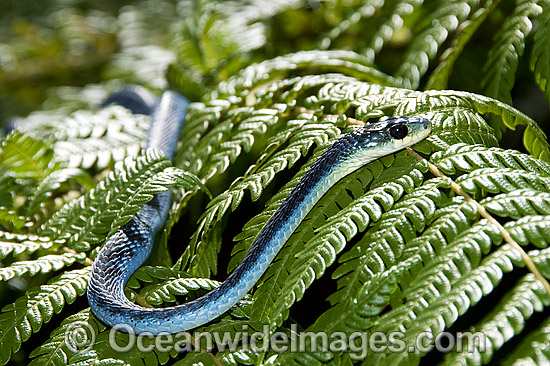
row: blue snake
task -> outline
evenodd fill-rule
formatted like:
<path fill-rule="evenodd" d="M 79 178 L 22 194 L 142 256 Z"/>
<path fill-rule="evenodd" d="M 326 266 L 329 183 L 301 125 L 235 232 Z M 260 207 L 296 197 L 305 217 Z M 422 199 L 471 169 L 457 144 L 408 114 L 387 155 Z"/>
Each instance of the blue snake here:
<path fill-rule="evenodd" d="M 196 328 L 220 316 L 232 307 L 251 289 L 268 267 L 280 249 L 318 201 L 335 183 L 345 176 L 374 160 L 415 144 L 429 135 L 431 131 L 431 121 L 418 117 L 394 117 L 370 124 L 344 135 L 331 145 L 310 168 L 260 232 L 241 264 L 235 269 L 221 285 L 201 297 L 186 304 L 164 308 L 148 308 L 137 305 L 128 300 L 124 294 L 124 288 L 133 272 L 144 263 L 151 252 L 155 235 L 166 219 L 170 202 L 170 192 L 159 193 L 149 202 L 125 225 L 110 238 L 100 251 L 93 264 L 87 291 L 88 300 L 93 314 L 102 321 L 111 326 L 123 324 L 137 333 L 149 332 L 156 335 L 164 332 L 175 333 Z M 149 97 L 143 97 L 130 91 L 124 96 L 129 97 L 127 105 L 133 110 L 152 111 L 151 124 L 147 141 L 147 148 L 161 149 L 170 159 L 173 155 L 188 102 L 175 92 L 165 92 L 156 104 L 152 105 Z"/>

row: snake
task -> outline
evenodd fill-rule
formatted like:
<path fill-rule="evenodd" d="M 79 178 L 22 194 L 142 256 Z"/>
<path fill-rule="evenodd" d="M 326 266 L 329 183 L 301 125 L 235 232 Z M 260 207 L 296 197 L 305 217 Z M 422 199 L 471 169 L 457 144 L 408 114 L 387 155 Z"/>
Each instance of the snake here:
<path fill-rule="evenodd" d="M 341 179 L 373 161 L 418 143 L 431 133 L 432 125 L 430 120 L 419 116 L 394 116 L 377 122 L 369 123 L 341 136 L 325 150 L 306 172 L 259 233 L 239 266 L 217 287 L 198 298 L 184 304 L 161 308 L 144 307 L 132 302 L 125 296 L 124 289 L 131 276 L 148 258 L 152 250 L 155 236 L 166 220 L 170 204 L 170 191 L 158 194 L 106 241 L 94 261 L 87 289 L 87 297 L 92 313 L 104 323 L 112 327 L 123 325 L 128 333 L 146 333 L 156 335 L 167 333 L 173 334 L 190 330 L 204 325 L 221 316 L 238 303 L 253 287 L 270 265 L 281 248 L 323 195 Z M 168 158 L 172 158 L 178 141 L 180 128 L 184 122 L 188 101 L 174 91 L 165 91 L 156 103 L 152 104 L 150 97 L 139 96 L 143 91 L 129 90 L 117 97 L 126 96 L 132 110 L 151 112 L 151 121 L 146 143 L 146 148 L 161 150 Z"/>

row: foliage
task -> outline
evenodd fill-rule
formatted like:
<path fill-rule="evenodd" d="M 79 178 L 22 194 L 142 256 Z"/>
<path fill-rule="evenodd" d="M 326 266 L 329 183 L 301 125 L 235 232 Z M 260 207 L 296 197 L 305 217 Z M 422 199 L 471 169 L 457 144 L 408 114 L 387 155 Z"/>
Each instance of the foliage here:
<path fill-rule="evenodd" d="M 4 105 L 14 98 L 42 110 L 9 123 L 17 129 L 4 136 L 0 148 L 0 275 L 4 305 L 0 318 L 0 362 L 39 365 L 158 365 L 308 365 L 399 364 L 479 365 L 494 361 L 512 365 L 549 363 L 549 295 L 487 215 L 497 218 L 512 239 L 523 247 L 544 277 L 550 278 L 550 151 L 544 118 L 535 123 L 528 104 L 521 104 L 517 93 L 541 97 L 548 113 L 550 58 L 548 54 L 550 3 L 542 0 L 386 1 L 328 1 L 140 2 L 115 10 L 102 8 L 81 13 L 73 7 L 61 14 L 58 1 L 44 2 L 51 12 L 42 28 L 28 20 L 0 26 L 22 32 L 23 42 L 4 42 L 5 54 L 47 67 L 17 72 L 19 66 L 0 56 L 0 84 L 27 90 L 30 80 L 49 80 L 30 94 L 0 90 Z M 374 161 L 337 182 L 300 224 L 251 293 L 219 319 L 195 331 L 228 336 L 211 345 L 199 337 L 183 340 L 183 352 L 159 350 L 153 338 L 144 341 L 150 352 L 133 348 L 127 353 L 112 348 L 111 331 L 90 313 L 84 296 L 91 263 L 105 241 L 157 193 L 172 189 L 173 205 L 148 265 L 139 269 L 128 283 L 127 296 L 142 306 L 172 306 L 191 300 L 216 287 L 241 261 L 255 237 L 322 152 L 342 135 L 367 122 L 394 115 L 422 116 L 433 121 L 433 134 L 413 148 L 423 159 L 404 151 Z M 124 82 L 139 82 L 156 91 L 170 84 L 192 100 L 173 163 L 158 151 L 142 149 L 150 118 L 116 106 L 97 107 L 101 99 Z M 405 352 L 365 352 L 358 343 L 327 349 L 307 332 L 324 332 L 349 338 L 360 333 L 401 334 Z M 75 67 L 72 47 L 80 36 L 98 47 L 85 49 L 101 59 L 101 76 L 91 77 L 98 84 L 78 88 L 81 82 L 59 76 Z M 486 347 L 467 338 L 471 352 L 458 352 L 458 343 L 446 352 L 418 347 L 418 335 L 468 332 L 482 332 Z M 263 332 L 264 343 L 274 334 L 292 335 L 302 347 L 299 352 L 250 349 L 243 340 L 230 344 L 241 333 Z M 38 62 L 50 54 L 35 44 L 42 33 L 49 48 L 58 42 L 69 48 L 53 52 L 67 63 L 59 69 Z M 74 323 L 91 332 L 66 338 Z M 107 14 L 116 26 L 91 21 Z M 126 344 L 131 336 L 115 333 L 116 344 Z M 155 72 L 141 72 L 149 60 L 154 60 Z M 164 81 L 157 72 L 171 61 Z M 105 44 L 102 37 L 118 39 L 119 45 Z M 23 12 L 16 3 L 9 3 L 9 11 Z M 88 23 L 94 30 L 71 31 Z M 455 184 L 472 198 L 460 195 Z M 113 47 L 105 55 L 100 47 Z M 443 173 L 434 176 L 433 165 Z M 63 13 L 70 21 L 60 22 Z"/>

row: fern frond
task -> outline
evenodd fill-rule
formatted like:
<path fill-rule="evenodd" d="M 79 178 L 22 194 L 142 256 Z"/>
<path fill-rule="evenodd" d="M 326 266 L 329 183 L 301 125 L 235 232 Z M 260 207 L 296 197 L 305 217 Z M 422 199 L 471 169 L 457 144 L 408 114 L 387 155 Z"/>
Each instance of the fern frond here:
<path fill-rule="evenodd" d="M 51 146 L 42 141 L 16 131 L 12 131 L 2 142 L 0 153 L 0 160 L 5 167 L 17 178 L 22 179 L 45 179 L 50 173 L 59 168 L 59 164 L 53 160 L 53 150 Z"/>
<path fill-rule="evenodd" d="M 206 158 L 201 163 L 202 167 L 201 171 L 198 175 L 205 180 L 211 179 L 214 175 L 223 173 L 227 169 L 231 162 L 234 162 L 244 149 L 245 152 L 249 152 L 254 143 L 259 136 L 279 121 L 279 114 L 285 113 L 286 107 L 280 106 L 273 108 L 265 108 L 258 110 L 247 108 L 237 109 L 233 110 L 228 113 L 228 119 L 214 127 L 208 134 L 204 136 L 201 142 L 201 149 L 195 153 L 199 159 L 204 156 Z"/>
<path fill-rule="evenodd" d="M 405 330 L 407 347 L 414 344 L 415 339 L 419 333 L 427 331 L 434 335 L 438 334 L 455 322 L 457 318 L 478 302 L 481 298 L 489 293 L 501 280 L 504 272 L 512 271 L 513 262 L 519 262 L 519 255 L 508 246 L 504 246 L 482 259 L 481 251 L 486 252 L 494 239 L 500 241 L 498 231 L 487 222 L 482 220 L 461 236 L 438 258 L 418 274 L 411 285 L 404 289 L 404 296 L 408 301 L 397 309 L 388 312 L 378 319 L 373 327 L 372 331 L 388 332 Z M 394 363 L 417 361 L 422 354 L 419 349 L 415 353 L 388 354 L 368 354 L 366 361 L 376 363 L 382 357 L 388 358 Z"/>
<path fill-rule="evenodd" d="M 417 104 L 413 106 L 411 101 L 405 101 L 396 107 L 396 113 L 405 115 L 409 113 L 413 110 L 426 109 L 425 115 L 432 120 L 435 126 L 446 126 L 443 130 L 430 137 L 430 141 L 434 142 L 439 147 L 446 148 L 450 145 L 457 143 L 478 144 L 482 144 L 489 147 L 494 146 L 498 146 L 498 141 L 494 134 L 493 130 L 481 116 L 473 111 L 471 105 L 468 101 L 461 98 L 450 98 L 442 97 L 432 98 L 428 95 L 420 95 L 416 101 Z"/>
<path fill-rule="evenodd" d="M 411 43 L 409 51 L 405 54 L 404 59 L 396 73 L 395 77 L 403 80 L 402 84 L 409 88 L 417 89 L 421 78 L 427 70 L 430 62 L 437 54 L 441 45 L 447 38 L 450 32 L 453 32 L 467 17 L 471 9 L 467 1 L 456 1 L 454 2 L 440 2 L 440 7 L 429 13 L 425 21 L 426 27 Z"/>
<path fill-rule="evenodd" d="M 332 331 L 361 331 L 370 328 L 378 306 L 379 312 L 390 301 L 371 303 L 372 296 L 382 296 L 382 294 L 376 295 L 378 291 L 388 291 L 407 270 L 412 270 L 423 260 L 428 262 L 433 259 L 434 251 L 438 252 L 447 245 L 446 237 L 455 237 L 462 231 L 468 229 L 471 219 L 477 217 L 474 208 L 464 201 L 437 210 L 434 214 L 433 222 L 413 244 L 410 240 L 398 266 L 386 269 L 390 263 L 384 263 L 383 248 L 388 246 L 391 251 L 390 243 L 395 240 L 399 242 L 404 240 L 397 227 L 406 225 L 408 220 L 406 215 L 398 218 L 397 222 L 393 223 L 389 220 L 380 226 L 388 228 L 380 231 L 376 229 L 366 235 L 346 253 L 340 259 L 340 265 L 335 271 L 333 277 L 338 279 L 338 290 L 329 297 L 332 307 L 325 313 L 321 315 L 311 329 L 319 331 L 324 327 Z M 388 211 L 388 218 L 393 217 Z"/>
<path fill-rule="evenodd" d="M 219 286 L 220 282 L 205 278 L 175 278 L 166 280 L 159 284 L 145 287 L 140 294 L 142 294 L 148 303 L 154 305 L 160 305 L 166 302 L 175 302 L 176 300 L 175 296 L 187 295 L 191 291 L 199 289 L 211 290 Z"/>
<path fill-rule="evenodd" d="M 43 344 L 32 351 L 29 357 L 33 358 L 29 366 L 55 365 L 53 366 L 68 365 L 71 358 L 74 354 L 75 349 L 67 343 L 67 333 L 72 327 L 81 325 L 84 330 L 89 326 L 88 330 L 92 331 L 95 334 L 86 334 L 85 337 L 91 337 L 88 339 L 79 339 L 84 345 L 88 341 L 92 341 L 92 337 L 100 331 L 104 330 L 105 326 L 98 322 L 94 322 L 90 313 L 90 309 L 86 309 L 64 319 L 60 326 L 51 333 L 49 339 Z"/>
<path fill-rule="evenodd" d="M 498 0 L 490 0 L 483 3 L 474 5 L 470 4 L 472 6 L 479 6 L 471 11 L 468 19 L 462 22 L 457 28 L 460 32 L 453 40 L 451 44 L 441 55 L 441 61 L 430 75 L 425 89 L 434 89 L 441 90 L 446 88 L 455 63 L 465 48 L 469 43 L 474 34 L 484 22 L 490 13 L 492 13 L 496 7 L 501 2 Z"/>
<path fill-rule="evenodd" d="M 144 297 L 147 302 L 152 305 L 161 305 L 165 302 L 174 303 L 176 300 L 175 296 L 187 295 L 191 291 L 195 291 L 199 289 L 211 290 L 219 285 L 218 281 L 213 280 L 206 278 L 195 278 L 186 273 L 163 267 L 150 267 L 146 266 L 138 269 L 128 284 L 128 287 L 135 289 L 141 288 L 140 295 Z M 142 287 L 137 280 L 151 284 Z"/>
<path fill-rule="evenodd" d="M 38 186 L 31 196 L 29 197 L 29 201 L 26 212 L 27 216 L 32 216 L 42 207 L 47 199 L 53 195 L 53 192 L 57 190 L 64 184 L 71 181 L 76 181 L 82 184 L 85 188 L 90 189 L 96 184 L 87 172 L 81 169 L 73 168 L 66 168 L 57 170 L 48 175 Z"/>
<path fill-rule="evenodd" d="M 164 364 L 178 353 L 157 351 L 154 346 L 155 338 L 143 338 L 143 346 L 151 348 L 151 352 L 140 352 L 134 347 L 131 351 L 117 352 L 113 346 L 113 341 L 122 348 L 130 343 L 128 334 L 117 332 L 111 335 L 111 330 L 107 328 L 91 314 L 89 308 L 68 318 L 56 329 L 50 334 L 50 339 L 34 351 L 31 356 L 36 358 L 30 364 L 34 366 L 43 365 L 122 365 L 153 365 Z M 67 333 L 74 324 L 87 334 L 79 334 L 78 344 L 68 344 Z"/>
<path fill-rule="evenodd" d="M 63 129 L 56 131 L 56 138 L 55 151 L 57 160 L 66 162 L 68 167 L 76 167 L 89 168 L 95 165 L 99 169 L 106 168 L 111 161 L 119 161 L 128 156 L 136 156 L 143 144 L 150 122 L 147 116 L 133 114 L 122 107 L 112 106 L 94 113 L 83 111 L 77 112 L 62 124 Z"/>
<path fill-rule="evenodd" d="M 313 68 L 319 72 L 336 72 L 351 76 L 357 79 L 372 82 L 379 85 L 395 86 L 399 86 L 398 81 L 392 77 L 385 74 L 373 68 L 369 60 L 359 54 L 349 51 L 301 51 L 295 53 L 282 56 L 256 64 L 249 66 L 236 76 L 232 77 L 226 82 L 222 82 L 218 87 L 219 91 L 213 95 L 219 97 L 218 93 L 221 95 L 235 95 L 240 96 L 254 90 L 258 86 L 274 79 L 278 77 L 287 75 L 290 71 L 299 71 Z"/>
<path fill-rule="evenodd" d="M 531 332 L 521 341 L 519 345 L 508 354 L 505 360 L 502 360 L 502 365 L 507 366 L 518 366 L 522 365 L 527 366 L 533 366 L 544 365 L 550 363 L 550 347 L 548 346 L 550 342 L 550 321 L 548 318 L 543 321 L 537 329 Z"/>
<path fill-rule="evenodd" d="M 54 314 L 59 313 L 65 305 L 74 302 L 77 297 L 85 293 L 88 278 L 90 272 L 88 267 L 84 269 L 66 272 L 50 280 L 48 284 L 31 289 L 23 296 L 16 300 L 14 304 L 10 304 L 3 308 L 0 317 L 0 364 L 6 364 L 13 353 L 18 351 L 22 342 L 26 342 L 32 334 L 40 330 L 43 324 L 49 322 Z"/>
<path fill-rule="evenodd" d="M 349 106 L 355 108 L 355 117 L 359 119 L 378 117 L 383 114 L 383 110 L 391 108 L 395 115 L 402 115 L 421 114 L 433 120 L 434 130 L 429 140 L 445 149 L 450 144 L 461 142 L 471 144 L 479 143 L 489 146 L 498 146 L 498 138 L 493 130 L 479 114 L 480 108 L 475 105 L 483 103 L 488 107 L 494 101 L 489 98 L 484 99 L 480 96 L 463 92 L 437 91 L 415 92 L 405 89 L 388 88 L 357 82 L 346 82 L 348 83 L 329 84 L 319 92 L 317 105 L 329 101 L 338 105 L 345 105 L 344 109 L 334 113 L 344 113 Z M 514 129 L 516 124 L 527 124 L 537 128 L 537 133 L 544 135 L 536 123 L 518 111 L 509 107 L 508 113 L 514 117 Z M 503 114 L 504 105 L 498 105 L 490 106 L 493 113 Z M 420 151 L 429 151 L 422 142 L 418 147 Z M 540 146 L 535 148 L 540 151 Z"/>
<path fill-rule="evenodd" d="M 426 91 L 428 95 L 435 96 L 439 95 L 444 96 L 453 96 L 461 98 L 465 98 L 471 102 L 473 107 L 482 115 L 487 114 L 495 115 L 499 118 L 489 120 L 489 124 L 494 130 L 494 134 L 499 141 L 504 131 L 508 128 L 514 130 L 520 125 L 527 126 L 523 136 L 523 143 L 528 152 L 534 157 L 550 163 L 550 147 L 545 134 L 538 124 L 532 119 L 520 111 L 498 100 L 478 94 L 456 91 Z"/>
<path fill-rule="evenodd" d="M 88 250 L 99 243 L 131 219 L 134 214 L 140 210 L 141 205 L 152 199 L 153 195 L 168 190 L 167 186 L 177 183 L 195 187 L 201 184 L 197 178 L 193 178 L 190 174 L 171 167 L 168 159 L 160 152 L 153 150 L 148 150 L 145 155 L 139 157 L 135 160 L 129 158 L 118 164 L 108 176 L 94 188 L 78 199 L 68 203 L 53 215 L 38 231 L 42 235 L 46 235 L 58 240 L 63 240 L 68 246 L 78 250 Z"/>
<path fill-rule="evenodd" d="M 490 212 L 502 217 L 509 217 L 515 219 L 519 219 L 526 216 L 531 216 L 544 214 L 549 216 L 550 212 L 550 193 L 546 192 L 541 192 L 530 190 L 525 190 L 521 189 L 512 192 L 491 197 L 485 199 L 480 201 L 480 204 L 486 208 Z"/>
<path fill-rule="evenodd" d="M 252 350 L 239 350 L 232 352 L 228 351 L 221 354 L 217 354 L 217 357 L 221 360 L 222 365 L 227 366 L 232 366 L 249 365 L 253 366 L 258 364 L 260 355 Z M 186 364 L 181 361 L 179 366 L 183 366 Z"/>
<path fill-rule="evenodd" d="M 485 169 L 479 169 L 464 175 L 457 178 L 456 182 L 468 193 L 476 196 L 482 192 L 489 192 L 494 193 L 509 192 L 520 189 L 531 189 L 545 192 L 550 190 L 550 177 L 543 177 L 539 174 L 527 172 L 520 170 L 497 168 L 487 168 Z"/>
<path fill-rule="evenodd" d="M 533 244 L 534 246 L 545 249 L 550 241 L 550 216 L 540 216 L 536 215 L 521 218 L 516 221 L 506 223 L 505 228 L 509 231 L 510 235 L 518 244 L 523 245 Z"/>
<path fill-rule="evenodd" d="M 407 278 L 407 273 L 414 273 L 423 267 L 423 260 L 427 263 L 432 260 L 436 252 L 441 252 L 446 244 L 446 237 L 451 238 L 458 236 L 460 232 L 466 230 L 469 226 L 469 221 L 477 215 L 472 206 L 463 200 L 460 204 L 440 209 L 435 213 L 438 218 L 419 238 L 413 240 L 407 244 L 407 254 L 395 265 L 384 271 L 380 272 L 377 268 L 384 268 L 383 260 L 372 258 L 368 251 L 372 246 L 376 246 L 377 231 L 368 234 L 341 258 L 342 265 L 334 272 L 334 277 L 341 277 L 338 281 L 338 290 L 329 297 L 332 307 L 318 318 L 308 331 L 333 333 L 338 332 L 344 332 L 349 335 L 356 331 L 363 332 L 372 328 L 380 313 L 390 302 L 390 295 L 395 296 L 397 283 Z M 288 354 L 283 355 L 281 364 L 286 365 L 289 357 L 293 360 L 308 359 L 323 359 L 327 357 L 334 357 L 323 353 L 308 353 L 304 355 L 298 354 L 293 356 Z M 380 241 L 387 241 L 392 235 L 387 235 Z M 404 222 L 408 219 L 404 216 L 398 220 Z M 392 216 L 388 211 L 388 218 Z M 394 225 L 399 226 L 399 222 Z"/>
<path fill-rule="evenodd" d="M 402 26 L 404 22 L 403 18 L 410 14 L 416 8 L 421 6 L 424 0 L 399 0 L 401 1 L 392 2 L 393 7 L 390 12 L 376 28 L 374 35 L 370 39 L 368 47 L 363 52 L 369 62 L 374 62 L 376 56 L 385 44 L 389 41 L 396 31 Z M 381 6 L 383 6 L 384 2 L 380 2 Z"/>
<path fill-rule="evenodd" d="M 69 361 L 69 365 L 79 366 L 90 365 L 145 366 L 154 366 L 166 364 L 169 360 L 171 356 L 176 354 L 175 351 L 169 352 L 160 351 L 155 345 L 155 337 L 150 338 L 146 337 L 142 337 L 142 350 L 149 349 L 152 351 L 146 352 L 139 351 L 136 347 L 129 350 L 119 352 L 112 346 L 114 342 L 122 347 L 131 343 L 130 337 L 135 337 L 125 333 L 117 332 L 111 335 L 111 329 L 106 329 L 101 325 L 104 330 L 97 333 L 95 339 L 94 346 L 90 349 L 81 351 L 70 355 Z M 95 324 L 100 323 L 91 315 L 85 324 L 94 324 L 92 328 L 100 328 Z"/>
<path fill-rule="evenodd" d="M 95 166 L 98 170 L 106 167 L 113 161 L 119 161 L 128 156 L 136 156 L 143 146 L 150 123 L 150 117 L 143 115 L 133 114 L 128 110 L 120 106 L 110 106 L 97 111 L 78 111 L 60 121 L 55 119 L 45 119 L 38 123 L 29 124 L 27 133 L 39 139 L 47 138 L 54 141 L 55 161 L 64 162 L 69 168 L 82 168 L 86 169 Z"/>
<path fill-rule="evenodd" d="M 336 40 L 344 33 L 352 27 L 357 25 L 362 20 L 366 18 L 371 18 L 368 20 L 372 20 L 372 15 L 383 7 L 384 3 L 380 2 L 367 1 L 365 4 L 363 4 L 357 8 L 351 8 L 345 16 L 345 19 L 342 20 L 326 33 L 321 39 L 318 45 L 319 49 L 325 50 L 330 48 L 332 42 Z M 384 40 L 378 41 L 383 44 Z M 371 57 L 371 62 L 373 61 L 374 57 Z M 390 37 L 392 33 L 387 31 L 386 33 L 390 33 Z"/>
<path fill-rule="evenodd" d="M 536 82 L 540 88 L 546 95 L 546 99 L 550 104 L 550 51 L 547 46 L 550 42 L 550 35 L 548 31 L 550 28 L 550 4 L 546 3 L 546 6 L 538 18 L 539 24 L 534 34 L 534 42 L 530 62 L 530 67 L 534 74 Z"/>
<path fill-rule="evenodd" d="M 111 358 L 99 358 L 94 355 L 90 355 L 89 353 L 84 355 L 78 354 L 71 359 L 72 362 L 68 365 L 73 366 L 129 366 L 132 365 L 122 360 Z"/>
<path fill-rule="evenodd" d="M 242 177 L 234 182 L 227 191 L 218 196 L 210 204 L 205 215 L 205 226 L 209 226 L 214 219 L 219 220 L 230 207 L 233 211 L 240 204 L 246 189 L 250 192 L 252 201 L 256 201 L 260 196 L 264 188 L 272 181 L 276 174 L 294 165 L 299 158 L 307 154 L 313 144 L 324 145 L 338 135 L 339 131 L 331 120 L 319 120 L 314 116 L 305 114 L 288 122 L 289 128 L 276 135 L 267 142 L 266 147 L 258 159 L 256 164 L 252 165 Z M 287 142 L 289 144 L 283 149 L 274 153 L 272 152 Z M 212 218 L 206 219 L 207 215 Z"/>
<path fill-rule="evenodd" d="M 250 191 L 253 200 L 257 200 L 265 187 L 272 181 L 276 174 L 293 165 L 301 156 L 306 154 L 313 144 L 325 144 L 340 132 L 334 125 L 334 122 L 329 120 L 319 120 L 314 116 L 305 114 L 285 123 L 289 128 L 271 138 L 255 164 L 251 166 L 243 176 L 232 184 L 230 188 L 212 200 L 203 214 L 199 223 L 199 228 L 196 232 L 195 237 L 201 235 L 206 237 L 215 227 L 215 223 L 219 222 L 228 209 L 234 210 L 242 200 L 246 188 Z M 203 277 L 207 275 L 214 266 L 217 250 L 211 255 L 205 255 L 205 247 L 201 240 L 195 249 L 195 253 L 191 268 L 191 272 Z M 279 151 L 273 152 L 285 143 L 289 144 Z M 256 127 L 253 125 L 248 125 L 247 128 Z M 215 249 L 212 245 L 211 250 Z"/>
<path fill-rule="evenodd" d="M 334 125 L 334 121 L 327 119 L 319 119 L 312 115 L 307 114 L 299 116 L 288 122 L 289 128 L 275 136 L 267 142 L 265 149 L 259 158 L 256 164 L 251 165 L 241 180 L 234 182 L 228 191 L 228 195 L 234 192 L 240 192 L 240 195 L 235 197 L 231 200 L 231 208 L 234 210 L 241 201 L 245 189 L 250 191 L 252 201 L 256 201 L 260 196 L 264 188 L 272 181 L 276 174 L 287 168 L 291 168 L 301 156 L 305 156 L 314 144 L 321 146 L 334 139 L 340 132 Z M 289 142 L 285 148 L 273 153 L 271 152 L 281 147 L 284 142 Z M 224 212 L 220 211 L 218 216 L 223 215 Z"/>
<path fill-rule="evenodd" d="M 477 145 L 468 145 L 459 143 L 449 147 L 444 151 L 434 153 L 430 158 L 430 162 L 437 166 L 443 172 L 448 175 L 455 175 L 458 171 L 469 172 L 483 168 L 505 168 L 523 170 L 544 175 L 550 177 L 550 164 L 535 158 L 529 155 L 513 150 L 509 150 L 498 148 L 489 148 Z"/>
<path fill-rule="evenodd" d="M 522 103 L 533 78 L 550 101 L 549 0 L 367 0 L 210 2 L 206 0 L 143 2 L 144 8 L 125 6 L 116 17 L 100 17 L 122 23 L 110 28 L 137 30 L 143 14 L 166 21 L 165 13 L 186 14 L 184 23 L 175 24 L 176 40 L 177 61 L 168 70 L 169 83 L 197 102 L 189 105 L 173 165 L 158 151 L 140 151 L 151 119 L 114 106 L 92 111 L 69 112 L 92 106 L 122 82 L 144 80 L 140 75 L 125 78 L 139 69 L 114 73 L 122 78 L 87 88 L 49 89 L 43 108 L 52 108 L 8 125 L 23 128 L 5 137 L 0 148 L 0 260 L 0 280 L 31 277 L 30 282 L 38 284 L 56 271 L 66 272 L 42 286 L 34 287 L 0 313 L 0 364 L 27 362 L 33 339 L 44 340 L 45 322 L 54 329 L 49 338 L 31 353 L 32 366 L 45 365 L 315 365 L 345 366 L 431 363 L 423 350 L 413 350 L 418 334 L 467 329 L 484 332 L 489 350 L 446 354 L 441 364 L 479 365 L 497 361 L 514 365 L 550 363 L 550 319 L 536 323 L 550 307 L 550 297 L 533 275 L 524 273 L 534 266 L 550 279 L 550 143 L 525 104 L 525 114 L 511 107 L 511 89 Z M 105 240 L 155 195 L 173 187 L 170 211 L 149 261 L 156 266 L 139 268 L 127 284 L 126 295 L 137 304 L 159 306 L 191 301 L 219 284 L 210 277 L 226 264 L 226 245 L 233 235 L 235 243 L 228 266 L 230 270 L 240 262 L 262 228 L 330 143 L 357 126 L 394 115 L 419 116 L 432 120 L 432 134 L 413 148 L 377 160 L 337 182 L 302 221 L 251 292 L 230 311 L 196 331 L 226 335 L 213 346 L 201 341 L 191 352 L 161 351 L 157 339 L 141 339 L 152 351 L 115 352 L 111 343 L 128 344 L 129 335 L 113 333 L 87 309 L 76 314 L 66 305 L 84 294 L 90 269 L 71 270 L 89 262 Z M 405 352 L 362 353 L 358 360 L 352 350 L 313 350 L 320 340 L 296 333 L 304 331 L 344 336 L 399 332 L 404 336 Z M 299 337 L 300 352 L 256 351 L 243 338 L 230 350 L 224 337 L 267 328 L 266 341 L 276 332 Z M 147 62 L 166 63 L 166 51 L 155 61 L 156 46 L 131 48 L 136 40 L 125 32 L 116 35 L 123 47 L 102 69 L 109 74 L 145 50 Z M 1 93 L 12 99 L 36 98 L 44 83 L 18 90 L 0 83 L 0 102 L 8 119 L 13 109 Z M 91 348 L 76 349 L 66 333 L 75 322 L 92 328 L 96 337 Z M 171 257 L 185 248 L 169 248 L 168 236 L 191 236 L 191 242 L 172 268 Z M 0 67 L 19 64 L 17 48 L 1 46 Z M 451 90 L 416 90 L 427 81 L 427 88 L 485 89 L 490 96 Z M 308 307 L 326 293 L 329 309 L 319 315 Z M 216 196 L 208 203 L 195 193 L 207 183 Z M 17 34 L 35 35 L 34 22 L 17 24 Z M 508 141 L 522 138 L 527 154 L 509 150 Z M 14 78 L 36 76 L 34 68 L 23 68 Z M 510 244 L 510 237 L 527 251 L 532 262 Z M 134 34 L 155 37 L 147 26 Z M 85 44 L 70 37 L 69 48 Z M 523 53 L 532 46 L 532 53 L 525 60 Z M 0 79 L 14 77 L 0 70 Z M 516 80 L 516 70 L 527 76 Z"/>
<path fill-rule="evenodd" d="M 188 106 L 186 123 L 182 126 L 181 137 L 182 141 L 187 141 L 181 148 L 177 150 L 174 159 L 174 165 L 192 173 L 197 174 L 202 167 L 202 161 L 198 159 L 196 151 L 204 136 L 213 126 L 218 124 L 223 116 L 225 116 L 232 104 L 225 100 L 212 100 L 204 103 L 192 103 Z"/>
<path fill-rule="evenodd" d="M 85 253 L 65 253 L 58 255 L 46 255 L 34 260 L 14 262 L 7 267 L 0 268 L 0 280 L 5 281 L 9 280 L 15 277 L 20 277 L 26 274 L 33 276 L 39 273 L 45 274 L 53 271 L 57 271 L 64 267 L 69 266 L 77 262 L 83 263 L 86 258 Z"/>
<path fill-rule="evenodd" d="M 12 254 L 18 256 L 23 253 L 31 254 L 32 253 L 39 249 L 48 249 L 54 244 L 49 237 L 43 237 L 31 234 L 16 234 L 8 232 L 0 231 L 0 259 Z"/>
<path fill-rule="evenodd" d="M 0 224 L 5 228 L 14 232 L 20 232 L 21 229 L 26 226 L 31 226 L 32 224 L 27 217 L 19 215 L 15 210 L 5 207 L 0 207 Z"/>
<path fill-rule="evenodd" d="M 445 355 L 445 360 L 440 365 L 469 365 L 473 363 L 488 363 L 492 358 L 495 352 L 503 347 L 505 343 L 523 330 L 525 323 L 534 313 L 543 311 L 544 307 L 550 305 L 550 300 L 541 283 L 532 274 L 528 274 L 518 281 L 483 319 L 477 324 L 469 329 L 468 332 L 483 334 L 482 343 L 474 342 L 463 342 L 464 349 L 469 351 L 455 352 L 450 352 Z"/>
<path fill-rule="evenodd" d="M 538 1 L 532 0 L 517 0 L 516 5 L 511 15 L 507 17 L 499 32 L 495 36 L 495 43 L 489 52 L 487 61 L 484 66 L 484 71 L 485 77 L 482 83 L 486 95 L 502 101 L 508 104 L 512 104 L 511 90 L 515 82 L 515 76 L 519 59 L 523 55 L 525 44 L 525 39 L 531 31 L 532 27 L 531 19 L 534 18 L 542 12 L 542 8 L 538 5 Z"/>

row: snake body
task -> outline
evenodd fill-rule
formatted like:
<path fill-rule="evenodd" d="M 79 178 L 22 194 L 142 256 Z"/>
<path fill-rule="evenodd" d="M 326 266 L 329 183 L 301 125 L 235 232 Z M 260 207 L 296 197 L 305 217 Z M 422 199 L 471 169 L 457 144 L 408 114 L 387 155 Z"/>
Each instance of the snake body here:
<path fill-rule="evenodd" d="M 251 289 L 268 267 L 281 248 L 321 197 L 340 179 L 375 159 L 395 152 L 419 142 L 431 133 L 431 124 L 429 120 L 418 117 L 392 117 L 387 120 L 367 125 L 343 136 L 327 149 L 310 168 L 260 232 L 243 261 L 220 286 L 201 297 L 183 305 L 164 308 L 145 308 L 130 302 L 124 294 L 124 287 L 135 270 L 145 262 L 151 251 L 155 235 L 166 219 L 170 198 L 169 191 L 158 195 L 148 203 L 124 226 L 109 239 L 99 253 L 94 262 L 87 292 L 89 303 L 93 313 L 103 322 L 112 326 L 123 324 L 132 328 L 135 333 L 149 332 L 155 335 L 164 332 L 175 333 L 195 328 L 217 318 L 232 307 Z M 173 155 L 180 125 L 185 113 L 186 101 L 173 92 L 165 92 L 154 109 L 147 147 L 161 149 L 169 158 Z"/>

